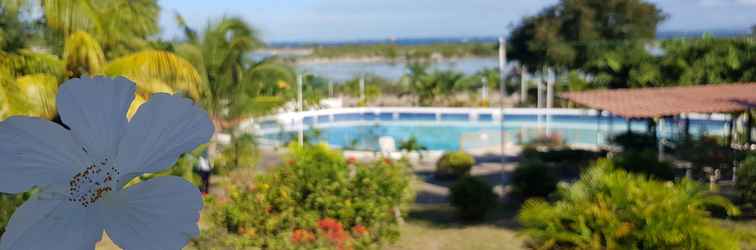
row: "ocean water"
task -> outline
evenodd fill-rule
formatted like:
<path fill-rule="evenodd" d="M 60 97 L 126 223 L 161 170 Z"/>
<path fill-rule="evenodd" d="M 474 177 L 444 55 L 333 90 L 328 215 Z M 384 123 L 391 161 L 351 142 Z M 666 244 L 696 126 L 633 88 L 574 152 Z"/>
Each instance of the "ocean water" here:
<path fill-rule="evenodd" d="M 310 73 L 338 82 L 349 80 L 361 74 L 369 74 L 376 75 L 391 80 L 399 80 L 406 72 L 406 64 L 403 62 L 392 63 L 386 62 L 353 62 L 348 62 L 301 63 L 297 65 L 297 69 Z M 433 63 L 430 70 L 453 70 L 468 74 L 472 74 L 484 69 L 498 67 L 498 59 L 494 58 L 461 58 Z"/>

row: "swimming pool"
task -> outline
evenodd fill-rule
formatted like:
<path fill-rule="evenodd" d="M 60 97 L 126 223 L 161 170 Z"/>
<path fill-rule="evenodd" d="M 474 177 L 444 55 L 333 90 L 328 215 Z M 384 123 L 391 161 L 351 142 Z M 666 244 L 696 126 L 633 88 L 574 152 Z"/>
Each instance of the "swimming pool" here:
<path fill-rule="evenodd" d="M 323 141 L 335 147 L 362 150 L 377 150 L 379 137 L 390 136 L 398 143 L 413 136 L 423 145 L 430 150 L 452 150 L 487 147 L 499 145 L 502 139 L 508 142 L 519 144 L 524 143 L 547 132 L 561 136 L 567 143 L 575 145 L 603 145 L 611 135 L 624 132 L 629 129 L 638 132 L 646 131 L 646 122 L 638 120 L 631 121 L 604 113 L 600 116 L 595 110 L 577 109 L 504 109 L 503 120 L 499 109 L 483 108 L 426 108 L 382 107 L 380 108 L 345 108 L 300 112 L 284 113 L 258 120 L 249 129 L 258 135 L 263 144 L 280 144 L 297 138 L 301 126 L 309 141 Z M 690 115 L 690 132 L 695 135 L 706 134 L 723 135 L 727 130 L 726 115 Z M 676 133 L 682 120 L 665 119 L 659 135 L 670 137 Z"/>

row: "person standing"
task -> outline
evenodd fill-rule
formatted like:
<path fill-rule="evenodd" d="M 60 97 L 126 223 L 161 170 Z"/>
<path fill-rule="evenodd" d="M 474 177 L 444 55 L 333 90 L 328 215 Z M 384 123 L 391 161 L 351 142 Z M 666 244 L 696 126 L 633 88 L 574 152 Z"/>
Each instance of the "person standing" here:
<path fill-rule="evenodd" d="M 201 178 L 202 182 L 200 187 L 200 191 L 204 194 L 207 194 L 209 190 L 210 180 L 210 176 L 212 171 L 212 167 L 208 159 L 207 151 L 205 151 L 199 158 L 197 162 L 197 166 L 196 168 Z"/>

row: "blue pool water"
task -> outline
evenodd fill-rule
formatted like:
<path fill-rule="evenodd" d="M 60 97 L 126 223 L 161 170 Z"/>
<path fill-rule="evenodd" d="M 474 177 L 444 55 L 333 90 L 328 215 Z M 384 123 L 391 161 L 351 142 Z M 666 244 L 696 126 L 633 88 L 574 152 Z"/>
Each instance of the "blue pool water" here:
<path fill-rule="evenodd" d="M 318 115 L 308 116 L 303 119 L 305 126 L 305 133 L 309 141 L 322 141 L 336 147 L 364 150 L 378 150 L 378 138 L 389 135 L 398 143 L 413 136 L 423 145 L 430 150 L 455 150 L 473 147 L 483 147 L 500 145 L 499 134 L 503 127 L 505 141 L 521 144 L 545 133 L 545 118 L 539 127 L 538 116 L 531 114 L 505 114 L 503 126 L 493 114 L 479 113 L 476 119 L 471 119 L 471 115 L 463 113 L 440 114 L 417 112 L 381 113 L 365 112 L 328 115 Z M 598 145 L 604 144 L 611 135 L 625 132 L 628 128 L 639 133 L 647 130 L 645 121 L 630 121 L 617 117 L 609 118 L 584 115 L 552 115 L 550 126 L 551 133 L 561 136 L 569 144 Z M 286 130 L 280 122 L 265 121 L 260 124 L 264 131 L 261 136 L 268 141 L 285 142 L 296 138 L 297 130 L 290 127 Z M 690 130 L 693 135 L 710 134 L 724 134 L 726 122 L 719 120 L 701 120 L 690 120 Z M 665 120 L 666 136 L 671 136 L 678 132 L 676 124 L 682 121 L 669 119 Z"/>

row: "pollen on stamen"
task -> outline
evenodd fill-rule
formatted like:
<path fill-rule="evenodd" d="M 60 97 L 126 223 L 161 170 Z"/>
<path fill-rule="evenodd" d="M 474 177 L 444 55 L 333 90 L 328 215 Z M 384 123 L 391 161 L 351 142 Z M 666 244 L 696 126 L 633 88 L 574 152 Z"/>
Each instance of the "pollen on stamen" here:
<path fill-rule="evenodd" d="M 118 169 L 113 166 L 108 166 L 108 158 L 103 159 L 105 160 L 94 162 L 81 172 L 74 175 L 69 183 L 69 201 L 78 203 L 84 207 L 88 207 L 94 204 L 106 194 L 112 191 L 113 179 L 114 181 L 113 175 L 117 176 L 119 173 Z"/>

